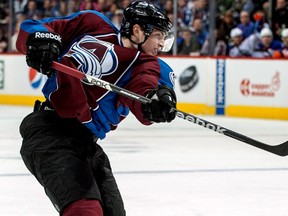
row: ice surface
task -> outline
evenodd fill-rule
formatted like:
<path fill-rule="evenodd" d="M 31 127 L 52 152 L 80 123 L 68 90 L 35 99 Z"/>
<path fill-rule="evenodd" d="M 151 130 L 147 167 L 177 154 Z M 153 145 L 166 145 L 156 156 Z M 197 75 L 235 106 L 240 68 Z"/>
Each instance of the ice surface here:
<path fill-rule="evenodd" d="M 142 126 L 131 114 L 119 127 L 116 131 L 111 132 L 105 140 L 99 142 L 110 158 L 115 175 L 124 200 L 128 216 L 288 216 L 288 157 L 280 157 L 201 127 L 192 123 L 179 119 L 169 124 L 159 124 L 151 126 Z M 53 216 L 58 214 L 44 193 L 43 189 L 33 176 L 29 174 L 20 157 L 19 152 L 21 141 L 19 133 L 19 125 L 24 116 L 30 112 L 31 107 L 9 106 L 0 106 L 0 216 Z M 288 140 L 288 121 L 264 120 L 201 116 L 203 118 L 220 125 L 263 142 L 271 144 L 278 144 Z"/>

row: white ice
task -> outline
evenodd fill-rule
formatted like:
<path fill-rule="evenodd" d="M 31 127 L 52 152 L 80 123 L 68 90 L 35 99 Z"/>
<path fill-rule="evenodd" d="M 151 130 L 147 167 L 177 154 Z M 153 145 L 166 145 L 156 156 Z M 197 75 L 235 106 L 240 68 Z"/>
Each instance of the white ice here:
<path fill-rule="evenodd" d="M 105 140 L 99 142 L 110 158 L 115 175 L 124 200 L 128 216 L 288 216 L 288 157 L 280 157 L 178 118 L 170 124 L 159 124 L 151 126 L 144 126 L 137 122 L 132 115 L 119 125 L 116 131 L 111 132 Z M 21 143 L 21 138 L 18 131 L 19 125 L 24 116 L 30 112 L 31 107 L 9 106 L 0 106 L 0 216 L 54 216 L 58 214 L 44 193 L 43 189 L 25 167 L 19 154 Z M 200 117 L 260 141 L 270 144 L 278 144 L 288 140 L 288 121 L 250 119 L 204 116 Z"/>

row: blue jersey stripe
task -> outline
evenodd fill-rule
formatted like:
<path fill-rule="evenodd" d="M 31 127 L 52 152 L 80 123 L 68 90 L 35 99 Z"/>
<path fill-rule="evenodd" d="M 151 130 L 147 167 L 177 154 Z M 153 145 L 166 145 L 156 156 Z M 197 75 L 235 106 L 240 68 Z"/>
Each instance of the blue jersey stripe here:
<path fill-rule="evenodd" d="M 171 88 L 172 89 L 174 89 L 174 73 L 171 67 L 165 62 L 159 58 L 158 57 L 158 62 L 160 66 L 160 74 L 159 85 L 165 85 Z"/>

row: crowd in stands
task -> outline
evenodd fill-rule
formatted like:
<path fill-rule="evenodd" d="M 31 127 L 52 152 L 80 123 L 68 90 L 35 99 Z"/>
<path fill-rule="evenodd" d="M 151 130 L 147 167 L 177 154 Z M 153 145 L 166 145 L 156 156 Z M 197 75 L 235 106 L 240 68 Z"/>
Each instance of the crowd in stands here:
<path fill-rule="evenodd" d="M 274 19 L 272 23 L 269 11 L 272 7 L 269 0 L 215 0 L 217 9 L 215 20 L 215 47 L 213 53 L 209 52 L 209 0 L 177 0 L 178 4 L 177 31 L 178 36 L 175 41 L 178 55 L 203 56 L 211 55 L 216 56 L 245 57 L 254 57 L 258 58 L 267 57 L 272 57 L 277 58 L 288 57 L 288 9 L 286 0 L 276 0 L 275 8 L 273 8 Z M 11 40 L 11 50 L 16 52 L 15 43 L 21 22 L 25 19 L 41 19 L 47 17 L 65 16 L 81 10 L 98 10 L 106 16 L 119 28 L 122 19 L 123 11 L 133 0 L 13 0 L 13 9 L 14 19 L 10 19 L 8 5 L 4 3 L 0 3 L 0 52 L 7 52 L 8 42 L 8 23 L 13 21 L 13 34 Z M 171 20 L 174 20 L 173 7 L 173 0 L 150 0 L 150 2 L 163 9 Z"/>

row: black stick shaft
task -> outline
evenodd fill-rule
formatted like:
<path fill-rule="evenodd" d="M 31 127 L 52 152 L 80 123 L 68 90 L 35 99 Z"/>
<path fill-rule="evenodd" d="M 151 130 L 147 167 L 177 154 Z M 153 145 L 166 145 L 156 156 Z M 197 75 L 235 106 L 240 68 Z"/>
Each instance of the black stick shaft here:
<path fill-rule="evenodd" d="M 176 113 L 178 117 L 199 125 L 224 135 L 240 141 L 246 143 L 250 145 L 269 152 L 280 156 L 287 156 L 288 154 L 288 141 L 285 142 L 281 144 L 272 146 L 261 142 L 241 134 L 216 124 L 200 118 L 191 114 L 186 113 L 182 111 L 175 109 L 177 113 Z"/>

